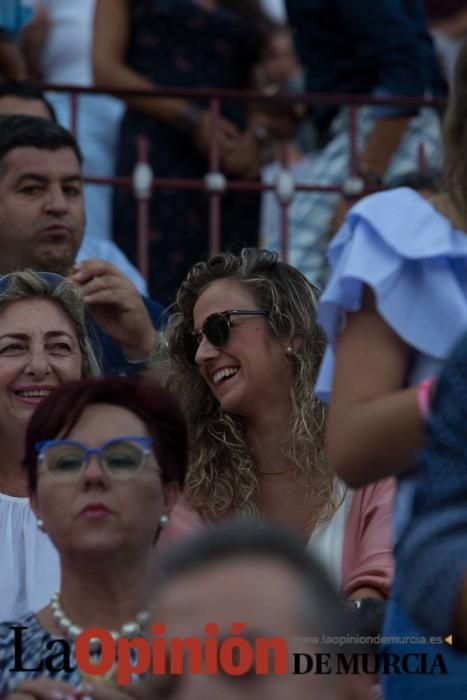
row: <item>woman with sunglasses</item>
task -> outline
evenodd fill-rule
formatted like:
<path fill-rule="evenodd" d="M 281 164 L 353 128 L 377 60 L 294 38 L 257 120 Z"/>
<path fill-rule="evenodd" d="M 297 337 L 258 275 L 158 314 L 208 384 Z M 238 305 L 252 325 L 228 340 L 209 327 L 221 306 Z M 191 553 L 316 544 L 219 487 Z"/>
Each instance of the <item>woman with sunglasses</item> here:
<path fill-rule="evenodd" d="M 156 384 L 120 377 L 76 381 L 58 388 L 39 405 L 27 429 L 24 465 L 32 504 L 42 530 L 48 534 L 58 551 L 61 569 L 61 582 L 49 604 L 37 614 L 27 613 L 14 622 L 0 625 L 0 696 L 36 698 L 66 696 L 66 683 L 76 688 L 85 680 L 77 668 L 73 650 L 76 638 L 84 629 L 96 627 L 111 631 L 114 637 L 140 637 L 150 631 L 150 608 L 154 577 L 153 550 L 162 528 L 168 523 L 171 510 L 183 485 L 188 456 L 188 439 L 185 419 L 178 403 L 172 395 Z M 38 677 L 51 670 L 39 670 L 55 637 L 67 640 L 71 652 L 68 667 L 56 657 L 54 680 Z M 24 671 L 16 671 L 19 643 Z M 22 627 L 20 643 L 15 635 L 12 625 Z M 92 648 L 98 661 L 101 648 L 96 644 Z M 114 681 L 110 672 L 104 680 Z"/>
<path fill-rule="evenodd" d="M 167 383 L 177 394 L 186 412 L 191 433 L 192 455 L 185 491 L 185 501 L 206 519 L 217 520 L 234 514 L 275 520 L 293 529 L 323 557 L 345 594 L 354 598 L 385 597 L 388 591 L 392 570 L 389 522 L 392 496 L 392 482 L 386 481 L 356 492 L 346 490 L 330 469 L 324 446 L 325 408 L 315 397 L 312 390 L 325 346 L 325 337 L 316 323 L 318 292 L 293 266 L 278 262 L 275 254 L 255 249 L 244 249 L 239 255 L 221 254 L 193 267 L 178 292 L 177 308 L 168 330 L 167 340 L 172 362 Z"/>

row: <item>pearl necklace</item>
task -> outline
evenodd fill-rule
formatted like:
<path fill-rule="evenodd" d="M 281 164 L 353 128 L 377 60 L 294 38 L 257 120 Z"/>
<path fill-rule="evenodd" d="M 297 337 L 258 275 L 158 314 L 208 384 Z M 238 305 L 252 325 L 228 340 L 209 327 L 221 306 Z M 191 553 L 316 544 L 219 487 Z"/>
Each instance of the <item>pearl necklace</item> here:
<path fill-rule="evenodd" d="M 52 615 L 63 633 L 73 641 L 83 632 L 83 628 L 73 623 L 62 608 L 59 590 L 52 595 L 51 603 Z M 151 619 L 151 615 L 149 611 L 145 610 L 137 614 L 135 620 L 126 623 L 122 625 L 119 631 L 109 631 L 115 641 L 122 637 L 130 639 L 141 635 L 143 629 Z M 100 639 L 96 638 L 92 638 L 89 645 L 91 653 L 100 651 L 101 645 Z"/>

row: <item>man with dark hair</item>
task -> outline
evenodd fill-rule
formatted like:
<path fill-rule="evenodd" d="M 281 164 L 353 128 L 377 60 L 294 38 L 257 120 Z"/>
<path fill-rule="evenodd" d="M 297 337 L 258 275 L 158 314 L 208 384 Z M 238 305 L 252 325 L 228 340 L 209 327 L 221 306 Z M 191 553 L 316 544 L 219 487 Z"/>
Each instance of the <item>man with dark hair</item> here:
<path fill-rule="evenodd" d="M 50 120 L 15 115 L 0 117 L 0 238 L 2 245 L 0 271 L 5 273 L 26 267 L 66 275 L 70 272 L 78 249 L 84 224 L 84 211 L 82 200 L 81 153 L 75 140 L 70 133 Z"/>
<path fill-rule="evenodd" d="M 155 600 L 155 623 L 165 627 L 166 663 L 170 664 L 170 640 L 193 638 L 203 643 L 214 633 L 220 647 L 231 638 L 244 638 L 255 651 L 257 638 L 280 638 L 287 642 L 287 661 L 290 673 L 276 674 L 272 672 L 274 665 L 270 659 L 269 673 L 257 673 L 255 654 L 250 670 L 236 676 L 220 669 L 217 673 L 190 673 L 189 661 L 183 674 L 154 675 L 147 681 L 132 688 L 132 694 L 141 700 L 158 697 L 169 697 L 173 700 L 249 700 L 282 700 L 289 698 L 296 700 L 363 700 L 369 696 L 370 679 L 357 676 L 336 675 L 333 671 L 336 650 L 349 655 L 356 649 L 351 643 L 338 647 L 336 638 L 354 634 L 355 628 L 352 612 L 339 597 L 318 562 L 314 560 L 295 537 L 279 528 L 243 522 L 228 522 L 206 531 L 169 552 Z M 316 663 L 312 673 L 304 673 L 307 663 L 305 653 Z M 327 667 L 324 673 L 317 673 L 317 656 L 321 652 L 322 661 Z M 240 663 L 240 654 L 232 650 L 232 665 Z M 205 631 L 207 623 L 217 626 L 217 631 Z M 244 625 L 243 631 L 235 631 L 235 623 Z"/>
<path fill-rule="evenodd" d="M 80 149 L 70 132 L 49 120 L 36 117 L 15 115 L 0 117 L 0 275 L 25 267 L 69 276 L 81 289 L 103 349 L 104 371 L 124 372 L 144 364 L 151 355 L 156 339 L 155 325 L 162 310 L 159 305 L 147 298 L 142 298 L 132 283 L 115 267 L 106 261 L 93 259 L 75 264 L 76 255 L 82 239 L 85 221 L 83 199 Z"/>
<path fill-rule="evenodd" d="M 25 115 L 41 117 L 57 123 L 55 111 L 40 89 L 29 81 L 18 81 L 0 84 L 0 115 Z M 140 293 L 147 294 L 146 282 L 138 271 L 113 241 L 94 236 L 92 232 L 81 235 L 81 243 L 76 256 L 76 262 L 94 258 L 108 261 L 126 275 L 136 287 Z"/>

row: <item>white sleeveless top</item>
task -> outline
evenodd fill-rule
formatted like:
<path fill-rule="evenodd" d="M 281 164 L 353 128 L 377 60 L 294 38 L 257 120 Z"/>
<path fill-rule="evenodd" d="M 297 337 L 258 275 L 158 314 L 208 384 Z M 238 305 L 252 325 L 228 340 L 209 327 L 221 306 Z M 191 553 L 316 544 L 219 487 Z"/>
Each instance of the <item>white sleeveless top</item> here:
<path fill-rule="evenodd" d="M 346 488 L 339 479 L 336 483 L 336 495 L 338 502 L 343 499 L 340 506 L 334 515 L 330 520 L 314 530 L 307 544 L 307 550 L 311 552 L 323 565 L 329 575 L 339 590 L 342 584 L 342 567 L 343 551 L 346 527 L 352 501 L 354 491 Z"/>
<path fill-rule="evenodd" d="M 59 588 L 60 576 L 59 561 L 57 552 L 47 535 L 39 530 L 36 517 L 31 508 L 29 499 L 9 496 L 0 493 L 0 621 L 14 620 L 28 611 L 36 612 L 48 604 L 54 591 Z"/>

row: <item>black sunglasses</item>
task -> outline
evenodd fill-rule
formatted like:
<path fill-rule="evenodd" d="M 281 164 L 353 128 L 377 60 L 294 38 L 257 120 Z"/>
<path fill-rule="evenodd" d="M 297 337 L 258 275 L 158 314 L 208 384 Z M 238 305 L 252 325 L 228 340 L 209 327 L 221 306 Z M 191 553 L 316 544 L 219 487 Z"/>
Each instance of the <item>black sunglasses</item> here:
<path fill-rule="evenodd" d="M 181 343 L 183 356 L 190 365 L 195 365 L 195 357 L 203 336 L 204 335 L 211 345 L 221 348 L 227 344 L 230 334 L 230 329 L 232 325 L 230 318 L 232 316 L 267 316 L 268 312 L 256 310 L 227 310 L 223 312 L 211 314 L 205 320 L 201 329 L 197 331 L 188 331 L 183 334 Z"/>

